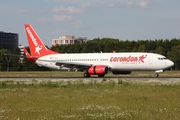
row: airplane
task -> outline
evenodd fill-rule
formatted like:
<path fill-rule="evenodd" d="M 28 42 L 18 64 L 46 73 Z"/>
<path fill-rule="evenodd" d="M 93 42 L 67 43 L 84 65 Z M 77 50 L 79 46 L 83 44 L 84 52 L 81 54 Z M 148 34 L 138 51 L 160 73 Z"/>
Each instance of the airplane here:
<path fill-rule="evenodd" d="M 92 75 L 98 75 L 98 77 L 103 77 L 110 72 L 114 74 L 131 74 L 132 71 L 155 71 L 154 77 L 158 77 L 160 72 L 164 72 L 164 70 L 169 68 L 175 64 L 172 61 L 168 59 L 164 56 L 159 54 L 154 53 L 140 52 L 123 52 L 117 53 L 119 52 L 107 53 L 69 53 L 64 54 L 53 51 L 47 48 L 41 40 L 33 28 L 30 24 L 25 24 L 25 30 L 31 54 L 29 54 L 25 48 L 23 48 L 26 56 L 30 61 L 40 66 L 58 70 L 79 71 L 80 71 L 84 72 L 83 76 L 85 77 L 89 77 Z"/>

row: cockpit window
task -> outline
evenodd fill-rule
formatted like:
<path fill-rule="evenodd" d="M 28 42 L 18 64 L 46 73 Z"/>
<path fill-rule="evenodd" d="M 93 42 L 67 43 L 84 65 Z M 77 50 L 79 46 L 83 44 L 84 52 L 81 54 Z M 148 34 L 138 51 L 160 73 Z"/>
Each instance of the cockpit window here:
<path fill-rule="evenodd" d="M 166 60 L 168 58 L 163 57 L 165 58 L 158 58 L 158 60 Z"/>

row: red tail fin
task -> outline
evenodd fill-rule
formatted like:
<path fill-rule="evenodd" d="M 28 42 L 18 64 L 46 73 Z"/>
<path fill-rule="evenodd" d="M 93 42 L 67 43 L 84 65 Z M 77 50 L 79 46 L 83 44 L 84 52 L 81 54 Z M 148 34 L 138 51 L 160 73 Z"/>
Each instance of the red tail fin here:
<path fill-rule="evenodd" d="M 27 37 L 30 50 L 32 56 L 34 56 L 38 58 L 45 55 L 53 54 L 57 54 L 58 52 L 53 51 L 46 48 L 46 47 L 36 33 L 30 24 L 25 24 L 25 28 L 26 34 Z"/>

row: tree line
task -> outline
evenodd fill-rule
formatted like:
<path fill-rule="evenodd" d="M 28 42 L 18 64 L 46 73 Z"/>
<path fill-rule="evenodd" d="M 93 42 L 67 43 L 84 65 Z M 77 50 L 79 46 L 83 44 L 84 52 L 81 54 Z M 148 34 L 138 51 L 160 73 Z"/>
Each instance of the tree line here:
<path fill-rule="evenodd" d="M 169 59 L 173 61 L 175 64 L 172 68 L 174 70 L 179 70 L 180 68 L 180 39 L 174 38 L 170 40 L 168 39 L 162 40 L 164 39 L 154 40 L 131 40 L 133 41 L 127 40 L 122 40 L 111 38 L 96 38 L 92 40 L 90 40 L 86 43 L 78 44 L 79 43 L 74 44 L 64 45 L 59 45 L 53 46 L 49 49 L 62 53 L 88 53 L 109 52 L 114 52 L 112 51 L 119 52 L 142 52 L 157 53 L 165 56 Z M 28 61 L 27 59 L 20 60 L 19 57 L 15 56 L 7 56 L 3 54 L 15 54 L 20 55 L 20 49 L 16 48 L 13 53 L 7 50 L 3 49 L 0 50 L 0 56 L 1 54 L 0 61 L 0 71 L 44 71 L 51 70 L 51 69 L 40 67 L 37 65 Z M 26 47 L 28 51 L 29 51 L 29 47 Z"/>

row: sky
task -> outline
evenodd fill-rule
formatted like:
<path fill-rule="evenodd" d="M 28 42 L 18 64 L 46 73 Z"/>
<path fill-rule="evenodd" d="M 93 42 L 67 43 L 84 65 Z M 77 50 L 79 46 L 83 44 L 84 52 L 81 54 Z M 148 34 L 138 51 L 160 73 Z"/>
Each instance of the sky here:
<path fill-rule="evenodd" d="M 144 40 L 167 39 L 180 38 L 180 0 L 114 0 L 20 0 L 16 1 L 12 0 L 0 0 L 0 31 L 16 33 L 20 34 L 19 35 L 19 44 L 26 46 L 28 45 L 26 36 L 25 35 L 24 24 L 31 24 L 34 29 L 46 46 L 52 46 L 52 39 L 57 38 L 64 35 L 73 35 L 77 37 L 86 37 L 91 40 L 95 38 L 113 38 L 121 40 Z"/>

